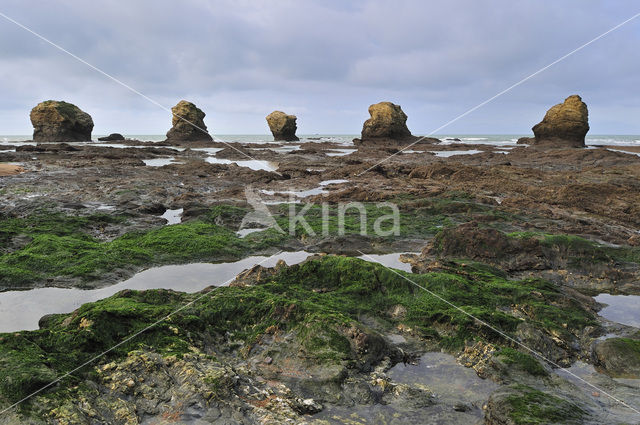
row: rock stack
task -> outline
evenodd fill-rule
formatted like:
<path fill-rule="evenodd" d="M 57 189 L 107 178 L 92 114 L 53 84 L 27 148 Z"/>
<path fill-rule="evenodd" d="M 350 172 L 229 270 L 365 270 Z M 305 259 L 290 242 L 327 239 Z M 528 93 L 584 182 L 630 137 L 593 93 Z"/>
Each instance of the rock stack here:
<path fill-rule="evenodd" d="M 167 133 L 167 141 L 209 141 L 214 140 L 208 132 L 203 120 L 206 114 L 192 103 L 182 99 L 177 105 L 172 108 L 172 127 Z"/>
<path fill-rule="evenodd" d="M 542 146 L 563 148 L 570 147 L 580 148 L 585 146 L 585 136 L 589 130 L 587 106 L 578 95 L 573 95 L 566 98 L 564 103 L 558 104 L 549 109 L 541 122 L 535 125 L 532 129 L 534 133 L 535 138 L 521 138 L 518 143 L 525 143 Z"/>
<path fill-rule="evenodd" d="M 412 135 L 406 124 L 407 116 L 402 110 L 400 106 L 389 102 L 380 102 L 369 107 L 368 111 L 371 117 L 364 122 L 363 128 L 361 134 L 361 138 L 364 142 L 369 139 L 389 139 L 400 140 L 410 138 Z"/>
<path fill-rule="evenodd" d="M 266 117 L 266 119 L 275 141 L 298 141 L 299 139 L 296 135 L 297 126 L 296 123 L 297 117 L 294 115 L 289 115 L 281 111 L 274 111 Z"/>
<path fill-rule="evenodd" d="M 359 145 L 368 144 L 374 145 L 382 143 L 387 144 L 401 142 L 405 143 L 418 141 L 426 143 L 436 143 L 440 140 L 433 138 L 419 138 L 412 135 L 406 124 L 407 116 L 403 111 L 400 105 L 397 105 L 390 102 L 382 102 L 371 105 L 368 110 L 371 117 L 364 122 L 360 139 L 354 139 L 354 143 Z"/>
<path fill-rule="evenodd" d="M 75 142 L 90 141 L 94 124 L 91 116 L 74 105 L 63 101 L 48 100 L 39 104 L 33 108 L 30 114 L 30 119 L 34 128 L 33 139 L 36 142 Z"/>

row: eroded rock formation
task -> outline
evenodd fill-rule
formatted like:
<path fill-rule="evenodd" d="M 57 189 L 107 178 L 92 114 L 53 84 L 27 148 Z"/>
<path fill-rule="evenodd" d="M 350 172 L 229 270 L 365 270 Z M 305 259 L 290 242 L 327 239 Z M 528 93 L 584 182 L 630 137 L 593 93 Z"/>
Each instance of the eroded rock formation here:
<path fill-rule="evenodd" d="M 402 110 L 400 106 L 389 102 L 381 102 L 376 104 L 371 105 L 368 110 L 371 117 L 365 121 L 361 135 L 361 140 L 374 139 L 391 139 L 400 140 L 408 138 L 412 136 L 406 124 L 407 116 Z"/>
<path fill-rule="evenodd" d="M 172 108 L 172 127 L 167 133 L 167 140 L 174 141 L 209 141 L 213 139 L 208 132 L 203 120 L 206 114 L 194 104 L 185 100 L 181 100 L 177 105 Z"/>
<path fill-rule="evenodd" d="M 63 101 L 48 100 L 39 104 L 33 108 L 30 114 L 30 118 L 34 129 L 33 140 L 37 142 L 75 142 L 91 140 L 91 134 L 94 124 L 91 116 L 74 105 Z"/>
<path fill-rule="evenodd" d="M 266 117 L 267 122 L 275 140 L 278 141 L 298 141 L 299 139 L 296 135 L 297 126 L 296 123 L 297 117 L 294 115 L 290 115 L 280 111 L 274 111 Z"/>
<path fill-rule="evenodd" d="M 588 111 L 587 106 L 578 95 L 572 95 L 565 99 L 564 103 L 558 104 L 548 110 L 543 120 L 532 128 L 535 138 L 528 141 L 538 145 L 545 145 L 563 147 L 585 147 L 585 137 L 589 129 L 588 118 Z"/>

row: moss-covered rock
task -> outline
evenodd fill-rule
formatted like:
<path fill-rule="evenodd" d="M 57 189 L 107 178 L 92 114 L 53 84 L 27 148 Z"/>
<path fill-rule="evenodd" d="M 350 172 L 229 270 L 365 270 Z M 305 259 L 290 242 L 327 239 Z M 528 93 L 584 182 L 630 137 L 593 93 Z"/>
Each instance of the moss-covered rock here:
<path fill-rule="evenodd" d="M 586 415 L 585 411 L 571 400 L 563 398 L 523 385 L 512 385 L 500 389 L 493 393 L 489 399 L 485 419 L 486 425 L 539 425 L 562 424 L 567 425 L 572 424 L 577 425 L 583 423 L 583 419 Z"/>
<path fill-rule="evenodd" d="M 603 369 L 605 373 L 613 377 L 620 378 L 640 378 L 640 340 L 636 340 L 628 338 L 611 338 L 597 342 L 593 350 L 596 364 Z"/>
<path fill-rule="evenodd" d="M 332 382 L 344 380 L 346 368 L 366 371 L 386 357 L 395 362 L 403 359 L 402 353 L 387 342 L 378 332 L 360 322 L 362 316 L 376 317 L 392 326 L 433 342 L 452 352 L 460 351 L 468 341 L 487 341 L 499 347 L 509 347 L 510 342 L 459 310 L 418 288 L 396 273 L 380 265 L 346 257 L 323 256 L 295 266 L 278 268 L 275 273 L 260 274 L 251 285 L 239 287 L 223 287 L 199 294 L 187 294 L 164 290 L 124 291 L 104 300 L 84 305 L 73 313 L 48 317 L 41 330 L 0 335 L 0 358 L 2 381 L 0 396 L 7 403 L 21 398 L 54 376 L 58 376 L 112 347 L 117 346 L 100 359 L 100 364 L 123 359 L 132 350 L 151 349 L 164 356 L 182 356 L 189 353 L 212 353 L 218 350 L 235 351 L 242 356 L 262 359 L 275 376 L 286 374 L 295 381 Z M 511 282 L 486 270 L 466 271 L 461 269 L 411 276 L 412 280 L 486 322 L 506 332 L 513 333 L 522 321 L 507 310 L 509 306 L 526 305 L 527 323 L 544 333 L 552 333 L 561 347 L 571 346 L 572 339 L 585 325 L 595 325 L 594 317 L 552 286 L 540 281 Z M 540 372 L 533 363 L 514 353 L 507 352 L 508 358 L 518 362 L 532 375 Z M 88 367 L 63 380 L 64 386 L 82 381 L 92 369 Z M 400 305 L 407 309 L 404 316 L 393 316 L 385 314 Z M 132 335 L 137 336 L 121 345 L 115 345 Z"/>

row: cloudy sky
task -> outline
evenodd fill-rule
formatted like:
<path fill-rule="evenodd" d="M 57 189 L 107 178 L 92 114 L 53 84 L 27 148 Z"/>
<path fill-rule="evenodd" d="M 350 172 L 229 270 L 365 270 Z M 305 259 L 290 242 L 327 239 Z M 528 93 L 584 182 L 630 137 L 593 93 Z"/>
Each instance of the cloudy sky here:
<path fill-rule="evenodd" d="M 192 100 L 208 114 L 205 120 L 212 134 L 261 134 L 269 132 L 264 117 L 276 108 L 298 115 L 299 133 L 359 133 L 369 105 L 385 99 L 401 105 L 409 117 L 408 124 L 414 134 L 426 134 L 640 11 L 638 0 L 455 0 L 441 1 L 327 0 L 228 0 L 147 1 L 59 0 L 52 2 L 29 0 L 2 0 L 0 11 L 168 108 L 181 99 Z M 574 93 L 580 94 L 589 106 L 592 134 L 640 134 L 640 17 L 443 130 L 442 134 L 530 133 L 530 127 L 541 119 L 546 109 Z M 30 134 L 28 113 L 41 100 L 58 99 L 75 103 L 94 117 L 95 133 L 162 134 L 171 126 L 169 113 L 129 91 L 0 16 L 0 134 Z"/>

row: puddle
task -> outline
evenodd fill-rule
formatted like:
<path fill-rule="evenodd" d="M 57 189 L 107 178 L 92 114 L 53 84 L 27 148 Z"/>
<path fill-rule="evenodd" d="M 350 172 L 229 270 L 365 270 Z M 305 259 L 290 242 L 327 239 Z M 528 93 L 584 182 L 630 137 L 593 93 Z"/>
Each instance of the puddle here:
<path fill-rule="evenodd" d="M 269 229 L 267 228 L 244 228 L 246 229 L 241 229 L 236 232 L 236 236 L 237 235 L 241 238 L 243 238 L 248 235 L 257 232 Z"/>
<path fill-rule="evenodd" d="M 141 290 L 162 288 L 185 292 L 197 292 L 209 286 L 224 284 L 241 272 L 260 263 L 265 267 L 274 267 L 279 259 L 290 265 L 302 262 L 311 254 L 303 251 L 282 253 L 273 257 L 255 256 L 231 263 L 196 263 L 184 265 L 172 265 L 152 268 L 139 273 L 127 280 L 105 288 L 90 290 L 55 288 L 41 288 L 25 291 L 9 291 L 0 293 L 0 332 L 8 332 L 38 329 L 38 321 L 43 315 L 55 313 L 69 313 L 86 303 L 106 298 L 122 290 L 128 289 Z"/>
<path fill-rule="evenodd" d="M 278 167 L 278 164 L 274 162 L 257 160 L 231 160 L 212 157 L 207 157 L 205 161 L 212 164 L 237 164 L 238 166 L 245 167 L 255 170 L 276 171 Z"/>
<path fill-rule="evenodd" d="M 116 208 L 116 206 L 106 204 L 102 203 L 92 202 L 89 202 L 82 204 L 84 207 L 89 208 L 93 208 L 100 211 L 114 211 Z"/>
<path fill-rule="evenodd" d="M 110 148 L 120 148 L 118 149 L 133 148 L 141 149 L 150 148 L 166 148 L 175 150 L 180 152 L 185 150 L 186 148 L 182 147 L 172 146 L 163 146 L 141 145 L 136 145 L 114 144 L 107 143 L 85 142 L 79 143 L 71 143 L 72 145 L 75 144 L 87 146 L 103 147 Z"/>
<path fill-rule="evenodd" d="M 183 212 L 183 208 L 179 208 L 181 209 L 167 209 L 164 214 L 159 217 L 167 220 L 167 221 L 166 225 L 170 225 L 177 224 L 181 223 L 181 220 Z"/>
<path fill-rule="evenodd" d="M 332 149 L 329 151 L 324 153 L 330 157 L 345 156 L 352 153 L 357 151 L 357 149 Z"/>
<path fill-rule="evenodd" d="M 433 153 L 438 157 L 450 157 L 456 155 L 471 155 L 481 153 L 484 151 L 476 150 L 453 150 L 449 151 L 429 151 Z"/>
<path fill-rule="evenodd" d="M 475 425 L 482 422 L 484 415 L 482 407 L 492 392 L 499 386 L 491 381 L 479 378 L 473 369 L 458 365 L 453 356 L 442 353 L 425 353 L 417 365 L 405 365 L 401 363 L 395 366 L 388 372 L 388 376 L 397 384 L 404 384 L 433 393 L 434 405 L 421 406 L 418 410 L 410 401 L 379 403 L 371 405 L 359 405 L 347 407 L 329 406 L 312 418 L 311 424 L 339 423 L 344 424 L 462 424 Z"/>
<path fill-rule="evenodd" d="M 623 153 L 628 154 L 639 156 L 640 156 L 640 154 L 639 152 L 625 151 L 627 150 L 618 149 L 614 149 L 608 148 L 607 150 L 615 152 Z"/>
<path fill-rule="evenodd" d="M 256 150 L 270 150 L 279 153 L 287 153 L 299 150 L 301 150 L 301 146 L 299 145 L 291 145 L 289 146 L 276 147 L 256 148 L 251 148 L 249 149 Z"/>
<path fill-rule="evenodd" d="M 209 286 L 224 284 L 241 272 L 258 264 L 264 267 L 274 267 L 279 260 L 283 260 L 289 265 L 299 264 L 312 254 L 305 251 L 296 252 L 284 252 L 272 257 L 252 256 L 235 262 L 221 263 L 196 263 L 181 265 L 172 265 L 150 268 L 135 275 L 129 279 L 105 288 L 89 290 L 62 288 L 40 288 L 24 291 L 12 291 L 0 292 L 0 332 L 9 332 L 38 329 L 38 322 L 41 317 L 47 314 L 72 312 L 83 304 L 106 298 L 122 290 L 172 289 L 183 292 L 197 292 Z M 407 270 L 408 265 L 399 261 L 400 253 L 373 255 L 363 259 L 402 270 Z M 243 229 L 239 231 L 248 234 L 266 229 Z M 168 210 L 176 213 L 181 210 Z"/>
<path fill-rule="evenodd" d="M 601 294 L 595 297 L 595 300 L 600 303 L 607 304 L 598 314 L 607 319 L 619 323 L 640 328 L 640 296 L 628 295 L 619 295 Z"/>
<path fill-rule="evenodd" d="M 259 192 L 272 196 L 278 194 L 290 195 L 301 198 L 327 193 L 326 187 L 333 184 L 337 184 L 348 183 L 348 180 L 337 179 L 335 180 L 328 180 L 320 182 L 318 187 L 306 190 L 297 191 L 293 190 L 287 191 L 282 191 L 262 190 Z M 277 201 L 281 204 L 283 202 Z"/>
<path fill-rule="evenodd" d="M 467 368 L 457 363 L 455 358 L 448 354 L 437 352 L 430 352 L 422 355 L 417 365 L 399 363 L 388 371 L 388 376 L 395 382 L 424 388 L 437 394 L 438 398 L 444 400 L 455 400 L 472 404 L 478 407 L 478 413 L 482 415 L 481 408 L 482 404 L 487 401 L 489 394 L 499 387 L 492 381 L 479 378 L 473 368 Z"/>
<path fill-rule="evenodd" d="M 146 166 L 155 167 L 161 167 L 179 162 L 173 157 L 169 157 L 171 158 L 158 158 L 143 160 Z"/>
<path fill-rule="evenodd" d="M 213 155 L 225 149 L 223 148 L 218 148 L 220 147 L 216 148 L 191 148 L 192 151 L 198 151 L 207 153 L 211 155 Z"/>
<path fill-rule="evenodd" d="M 605 388 L 608 393 L 617 398 L 623 400 L 627 403 L 633 406 L 637 406 L 640 401 L 640 380 L 629 379 L 611 378 L 598 372 L 593 365 L 588 364 L 581 361 L 576 361 L 571 367 L 563 369 L 555 369 L 554 372 L 559 376 L 577 386 L 588 397 L 595 403 L 599 405 L 603 411 L 602 416 L 606 418 L 606 423 L 636 423 L 637 418 L 632 411 L 606 395 L 601 393 L 595 388 Z"/>
<path fill-rule="evenodd" d="M 376 262 L 385 266 L 396 269 L 411 273 L 411 264 L 400 262 L 400 256 L 407 254 L 419 254 L 417 253 L 394 253 L 390 254 L 369 254 L 358 257 L 366 261 Z"/>
<path fill-rule="evenodd" d="M 349 180 L 340 179 L 336 179 L 334 180 L 328 180 L 320 182 L 320 186 L 325 186 L 333 184 L 349 183 Z"/>

